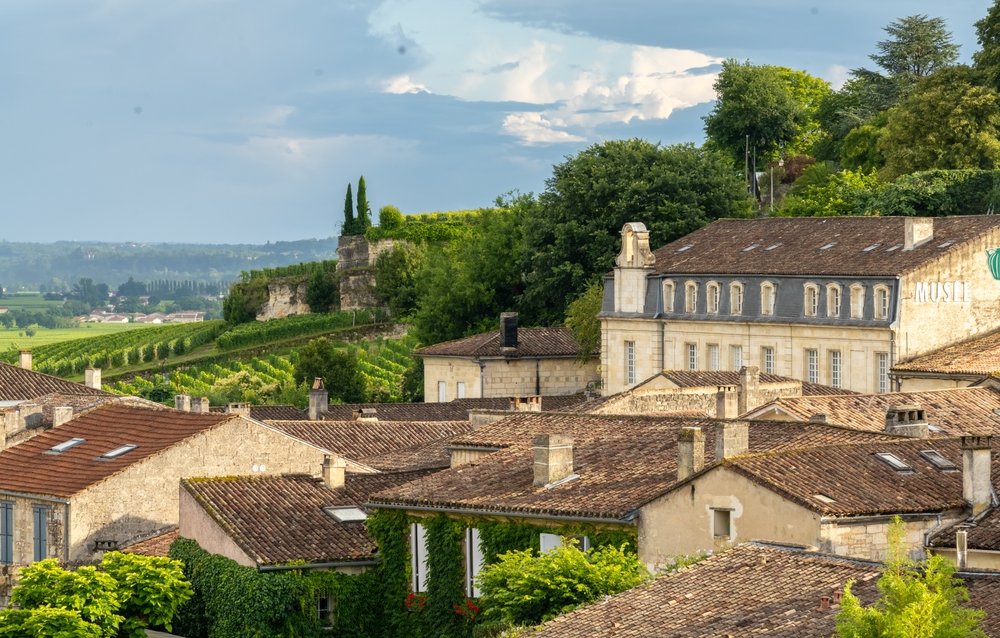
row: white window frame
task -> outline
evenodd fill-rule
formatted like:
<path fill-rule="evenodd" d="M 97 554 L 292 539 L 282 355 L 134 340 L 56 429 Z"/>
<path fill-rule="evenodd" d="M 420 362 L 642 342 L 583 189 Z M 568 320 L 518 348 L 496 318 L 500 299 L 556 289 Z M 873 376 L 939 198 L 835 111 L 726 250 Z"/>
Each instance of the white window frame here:
<path fill-rule="evenodd" d="M 707 362 L 708 370 L 715 371 L 719 370 L 721 366 L 720 348 L 719 344 L 707 344 Z"/>
<path fill-rule="evenodd" d="M 461 399 L 466 397 L 466 385 L 464 381 L 458 381 L 456 384 L 456 398 Z"/>
<path fill-rule="evenodd" d="M 819 371 L 818 350 L 813 348 L 805 348 L 806 370 L 806 381 L 813 383 L 819 383 Z"/>
<path fill-rule="evenodd" d="M 482 594 L 476 583 L 476 580 L 484 564 L 484 555 L 482 550 L 480 534 L 478 528 L 466 528 L 465 539 L 466 588 L 466 593 L 469 598 L 477 598 Z"/>
<path fill-rule="evenodd" d="M 697 311 L 698 283 L 693 281 L 688 281 L 685 285 L 685 312 L 691 314 L 696 313 Z"/>
<path fill-rule="evenodd" d="M 744 297 L 744 287 L 742 283 L 734 282 L 730 284 L 730 315 L 740 315 L 743 313 Z"/>
<path fill-rule="evenodd" d="M 890 388 L 889 381 L 889 355 L 885 352 L 875 352 L 875 361 L 876 385 L 878 393 L 884 393 L 889 392 Z"/>
<path fill-rule="evenodd" d="M 830 370 L 830 385 L 836 388 L 842 388 L 843 370 L 843 359 L 841 351 L 837 350 L 829 350 Z"/>
<path fill-rule="evenodd" d="M 662 288 L 663 300 L 663 308 L 664 312 L 674 312 L 675 283 L 671 280 L 664 280 Z"/>
<path fill-rule="evenodd" d="M 761 316 L 773 316 L 774 314 L 776 302 L 776 286 L 770 282 L 763 282 L 760 287 L 761 307 Z"/>
<path fill-rule="evenodd" d="M 692 370 L 698 370 L 698 347 L 696 343 L 686 343 L 687 363 L 687 369 Z"/>
<path fill-rule="evenodd" d="M 539 553 L 546 553 L 562 546 L 563 542 L 562 537 L 558 535 L 549 533 L 539 533 Z"/>
<path fill-rule="evenodd" d="M 827 316 L 833 318 L 840 318 L 842 307 L 842 290 L 840 285 L 836 284 L 829 284 L 827 287 Z"/>
<path fill-rule="evenodd" d="M 819 300 L 819 287 L 813 283 L 805 283 L 803 290 L 803 314 L 807 317 L 814 317 L 818 316 Z"/>
<path fill-rule="evenodd" d="M 447 382 L 442 380 L 443 381 L 438 381 L 438 402 L 446 402 L 447 386 Z"/>
<path fill-rule="evenodd" d="M 635 341 L 627 340 L 624 343 L 625 367 L 625 384 L 629 386 L 636 384 L 636 360 Z"/>
<path fill-rule="evenodd" d="M 410 526 L 411 579 L 411 590 L 415 593 L 421 593 L 426 592 L 427 584 L 427 544 L 426 531 L 423 525 L 413 522 Z"/>
<path fill-rule="evenodd" d="M 769 374 L 775 374 L 775 348 L 772 346 L 763 346 L 761 350 L 762 372 Z"/>
<path fill-rule="evenodd" d="M 877 320 L 886 320 L 889 318 L 890 306 L 890 301 L 891 297 L 889 288 L 885 285 L 879 284 L 874 287 L 873 298 L 874 296 L 874 318 Z"/>
<path fill-rule="evenodd" d="M 739 371 L 743 366 L 743 350 L 742 345 L 730 345 L 729 349 L 730 365 L 732 370 Z"/>
<path fill-rule="evenodd" d="M 865 288 L 863 284 L 857 283 L 853 283 L 850 287 L 850 315 L 852 319 L 864 319 Z"/>
<path fill-rule="evenodd" d="M 709 314 L 718 314 L 721 300 L 721 286 L 716 282 L 712 281 L 707 283 L 706 288 L 706 312 Z"/>

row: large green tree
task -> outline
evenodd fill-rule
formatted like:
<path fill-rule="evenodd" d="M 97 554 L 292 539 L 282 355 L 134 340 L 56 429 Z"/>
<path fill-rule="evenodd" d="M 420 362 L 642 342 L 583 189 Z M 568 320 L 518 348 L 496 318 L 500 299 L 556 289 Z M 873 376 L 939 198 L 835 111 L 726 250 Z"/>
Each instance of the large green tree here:
<path fill-rule="evenodd" d="M 953 43 L 951 34 L 946 28 L 943 18 L 931 18 L 926 15 L 911 15 L 892 22 L 883 29 L 891 37 L 877 43 L 877 52 L 868 56 L 890 76 L 910 85 L 942 68 L 952 65 L 957 60 L 959 47 Z"/>
<path fill-rule="evenodd" d="M 942 69 L 918 83 L 910 95 L 889 111 L 886 126 L 878 142 L 878 149 L 885 157 L 885 177 L 890 178 L 917 171 L 938 168 L 995 168 L 1000 160 L 1000 97 L 994 89 L 980 85 L 980 74 L 966 66 L 954 66 Z"/>
<path fill-rule="evenodd" d="M 988 11 L 986 16 L 975 23 L 977 38 L 981 48 L 972 55 L 976 67 L 984 73 L 985 79 L 993 88 L 1000 89 L 1000 2 L 995 1 Z"/>
<path fill-rule="evenodd" d="M 426 247 L 401 242 L 390 250 L 382 252 L 378 257 L 375 264 L 375 289 L 377 294 L 384 299 L 395 319 L 400 322 L 408 319 L 416 308 L 419 297 L 417 283 L 418 275 L 426 259 Z"/>
<path fill-rule="evenodd" d="M 354 208 L 352 192 L 352 185 L 349 183 L 346 190 L 344 208 L 342 234 L 347 236 L 356 234 L 356 221 L 354 215 Z"/>
<path fill-rule="evenodd" d="M 311 384 L 314 378 L 322 378 L 331 400 L 337 400 L 348 403 L 364 401 L 364 381 L 359 368 L 359 361 L 356 352 L 350 349 L 337 349 L 327 338 L 319 338 L 311 341 L 298 351 L 298 361 L 295 367 L 294 378 L 297 384 L 305 383 Z"/>
<path fill-rule="evenodd" d="M 357 193 L 357 200 L 356 223 L 355 234 L 363 234 L 371 225 L 371 211 L 367 196 L 366 185 L 364 175 L 359 178 Z"/>
<path fill-rule="evenodd" d="M 753 205 L 739 171 L 734 170 L 731 159 L 723 153 L 687 145 L 662 146 L 638 139 L 597 143 L 556 166 L 538 205 L 525 209 L 524 227 L 523 290 L 518 306 L 529 323 L 555 325 L 562 322 L 567 305 L 605 272 L 609 271 L 620 248 L 620 230 L 626 222 L 643 222 L 650 231 L 652 249 L 690 232 L 717 218 L 750 215 Z"/>

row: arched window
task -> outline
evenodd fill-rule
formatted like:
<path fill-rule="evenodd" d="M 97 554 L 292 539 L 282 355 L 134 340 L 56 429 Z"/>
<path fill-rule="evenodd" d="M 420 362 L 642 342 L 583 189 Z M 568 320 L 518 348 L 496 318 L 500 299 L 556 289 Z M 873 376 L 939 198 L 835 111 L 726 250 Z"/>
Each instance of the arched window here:
<path fill-rule="evenodd" d="M 744 287 L 742 283 L 734 282 L 730 284 L 730 313 L 733 315 L 740 315 L 743 311 L 744 291 Z"/>
<path fill-rule="evenodd" d="M 776 289 L 774 284 L 770 282 L 763 282 L 760 287 L 761 301 L 761 314 L 765 316 L 770 316 L 774 315 L 774 311 L 776 299 Z"/>
<path fill-rule="evenodd" d="M 876 285 L 874 288 L 874 318 L 878 320 L 885 320 L 889 318 L 889 307 L 890 299 L 889 288 L 884 285 Z"/>
<path fill-rule="evenodd" d="M 717 314 L 719 311 L 721 292 L 720 285 L 716 282 L 712 281 L 707 284 L 706 289 L 706 300 L 707 312 L 711 314 Z"/>
<path fill-rule="evenodd" d="M 819 297 L 819 287 L 812 283 L 804 284 L 804 316 L 814 317 L 818 315 Z"/>
<path fill-rule="evenodd" d="M 837 284 L 827 284 L 827 316 L 833 318 L 840 317 L 842 301 L 841 300 L 841 286 Z"/>
<path fill-rule="evenodd" d="M 850 287 L 850 315 L 852 319 L 863 319 L 864 315 L 864 307 L 865 287 L 859 283 L 852 283 Z"/>
<path fill-rule="evenodd" d="M 698 286 L 697 282 L 690 281 L 685 284 L 685 312 L 690 313 L 695 313 L 697 310 L 697 306 Z"/>
<path fill-rule="evenodd" d="M 663 295 L 663 308 L 664 312 L 674 312 L 674 300 L 675 288 L 673 280 L 664 280 L 662 285 Z"/>

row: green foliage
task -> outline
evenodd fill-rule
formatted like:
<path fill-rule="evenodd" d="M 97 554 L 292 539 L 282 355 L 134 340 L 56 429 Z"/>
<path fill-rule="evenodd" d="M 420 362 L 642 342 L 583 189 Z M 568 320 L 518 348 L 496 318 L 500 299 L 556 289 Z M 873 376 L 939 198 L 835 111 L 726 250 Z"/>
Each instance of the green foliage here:
<path fill-rule="evenodd" d="M 594 282 L 578 298 L 569 304 L 566 313 L 565 325 L 573 334 L 581 348 L 581 359 L 585 361 L 593 358 L 596 352 L 599 352 L 601 343 L 601 326 L 597 315 L 602 308 L 604 290 L 602 282 Z"/>
<path fill-rule="evenodd" d="M 379 564 L 374 571 L 381 590 L 381 600 L 385 623 L 381 637 L 386 638 L 415 638 L 419 635 L 413 626 L 411 616 L 405 604 L 410 587 L 411 574 L 408 541 L 409 522 L 405 512 L 398 510 L 377 510 L 366 519 L 366 528 L 378 547 Z"/>
<path fill-rule="evenodd" d="M 364 234 L 367 229 L 371 227 L 371 211 L 367 196 L 365 178 L 361 176 L 358 183 L 357 194 L 356 220 L 355 233 L 359 235 Z"/>
<path fill-rule="evenodd" d="M 994 2 L 984 17 L 975 23 L 977 38 L 981 48 L 972 55 L 976 68 L 983 72 L 986 82 L 995 89 L 1000 89 L 1000 3 Z"/>
<path fill-rule="evenodd" d="M 233 284 L 223 302 L 223 316 L 228 324 L 237 324 L 255 321 L 257 313 L 268 300 L 268 292 L 267 281 L 263 278 L 252 278 L 246 281 Z"/>
<path fill-rule="evenodd" d="M 699 228 L 717 218 L 749 216 L 753 205 L 740 174 L 733 170 L 731 159 L 723 154 L 687 145 L 662 146 L 642 140 L 634 139 L 597 143 L 556 166 L 538 205 L 525 207 L 523 225 L 522 278 L 514 282 L 525 287 L 517 305 L 526 325 L 554 325 L 562 322 L 567 304 L 612 267 L 620 247 L 620 231 L 625 222 L 642 221 L 651 232 L 650 247 L 657 247 Z"/>
<path fill-rule="evenodd" d="M 302 282 L 310 282 L 310 287 L 328 285 L 335 272 L 336 260 L 324 260 L 296 264 L 279 268 L 269 268 L 242 272 L 240 280 L 232 285 L 226 298 L 223 303 L 223 316 L 230 325 L 256 321 L 257 314 L 269 299 L 268 286 L 271 282 L 282 281 L 293 285 Z M 319 311 L 332 306 L 332 301 L 328 303 L 323 299 L 330 299 L 332 294 L 329 290 L 315 290 L 306 293 L 315 297 Z M 328 276 L 324 279 L 316 276 L 318 272 Z"/>
<path fill-rule="evenodd" d="M 881 189 L 873 207 L 882 215 L 936 216 L 988 213 L 996 209 L 1000 202 L 1000 170 L 961 169 L 957 170 L 933 170 L 904 175 Z"/>
<path fill-rule="evenodd" d="M 170 631 L 172 621 L 181 607 L 193 594 L 191 586 L 185 578 L 180 563 L 168 558 L 111 552 L 102 557 L 101 569 L 117 581 L 121 613 L 125 618 L 122 634 L 136 638 L 144 638 L 146 627 L 163 627 Z"/>
<path fill-rule="evenodd" d="M 512 551 L 529 550 L 538 550 L 540 527 L 515 521 L 505 522 L 487 520 L 479 522 L 476 525 L 479 530 L 481 548 L 483 553 L 485 563 L 490 564 L 497 561 L 500 556 Z"/>
<path fill-rule="evenodd" d="M 891 178 L 907 173 L 935 168 L 992 168 L 1000 164 L 1000 97 L 994 89 L 979 85 L 975 71 L 964 65 L 943 69 L 921 81 L 909 96 L 889 112 L 884 131 L 878 142 L 878 150 L 886 157 L 885 176 Z"/>
<path fill-rule="evenodd" d="M 325 313 L 339 309 L 339 301 L 340 297 L 339 288 L 339 276 L 336 269 L 336 260 L 321 262 L 321 266 L 315 270 L 309 280 L 306 300 L 312 313 Z"/>
<path fill-rule="evenodd" d="M 417 214 L 411 214 L 403 216 L 401 225 L 385 227 L 381 226 L 369 228 L 364 234 L 369 241 L 388 239 L 406 240 L 416 244 L 441 243 L 460 239 L 468 235 L 470 224 L 479 214 L 478 209 L 446 212 Z"/>
<path fill-rule="evenodd" d="M 878 580 L 879 600 L 865 608 L 852 592 L 852 580 L 845 586 L 837 621 L 837 634 L 842 638 L 970 638 L 987 636 L 980 628 L 985 612 L 962 606 L 969 601 L 968 593 L 960 580 L 954 576 L 955 568 L 947 559 L 935 554 L 918 565 L 907 558 L 902 540 L 905 533 L 905 527 L 900 517 L 895 517 L 889 531 L 889 554 L 882 577 Z"/>
<path fill-rule="evenodd" d="M 439 515 L 422 521 L 426 529 L 428 568 L 427 605 L 422 615 L 425 629 L 429 635 L 444 638 L 461 638 L 465 633 L 465 620 L 455 612 L 455 606 L 463 604 L 466 600 L 464 579 L 465 575 L 463 544 L 465 525 L 443 515 Z"/>
<path fill-rule="evenodd" d="M 83 619 L 78 611 L 73 611 L 45 606 L 27 609 L 9 609 L 0 610 L 0 638 L 100 638 L 105 635 L 100 627 Z"/>
<path fill-rule="evenodd" d="M 304 347 L 299 350 L 299 360 L 295 370 L 295 382 L 310 384 L 313 379 L 322 377 L 331 399 L 346 402 L 364 402 L 364 381 L 360 374 L 358 356 L 353 350 L 338 350 L 328 339 L 320 338 L 311 341 Z"/>
<path fill-rule="evenodd" d="M 388 231 L 394 230 L 400 228 L 404 223 L 404 218 L 398 207 L 391 205 L 386 205 L 379 209 L 379 227 Z"/>
<path fill-rule="evenodd" d="M 71 571 L 61 568 L 55 558 L 35 562 L 21 570 L 18 585 L 11 591 L 11 602 L 24 609 L 33 609 L 43 607 L 54 607 L 78 612 L 83 620 L 98 626 L 104 636 L 116 636 L 124 617 L 118 613 L 121 607 L 118 582 L 111 575 L 98 571 L 94 566 L 87 566 Z"/>
<path fill-rule="evenodd" d="M 375 289 L 377 294 L 386 301 L 392 316 L 398 320 L 406 320 L 417 307 L 418 295 L 417 280 L 419 271 L 423 268 L 426 257 L 426 248 L 420 245 L 406 244 L 397 244 L 391 249 L 380 254 L 375 263 Z"/>
<path fill-rule="evenodd" d="M 806 170 L 789 195 L 785 197 L 776 214 L 783 216 L 827 216 L 860 215 L 866 214 L 871 208 L 874 197 L 879 187 L 877 176 L 873 173 L 869 174 L 847 170 L 834 173 L 825 164 L 817 164 Z"/>
<path fill-rule="evenodd" d="M 946 29 L 944 20 L 940 18 L 930 18 L 925 15 L 911 15 L 890 23 L 884 30 L 891 38 L 877 43 L 878 53 L 868 56 L 892 77 L 911 84 L 917 80 L 930 75 L 937 70 L 953 64 L 957 60 L 959 47 L 951 41 L 951 33 Z"/>
<path fill-rule="evenodd" d="M 384 320 L 381 312 L 368 310 L 359 311 L 340 311 L 323 314 L 316 313 L 304 315 L 297 315 L 264 321 L 241 324 L 231 328 L 216 339 L 216 346 L 222 350 L 228 350 L 272 343 L 276 341 L 303 337 L 313 334 L 333 331 L 361 325 L 370 325 Z"/>
<path fill-rule="evenodd" d="M 510 552 L 499 557 L 498 561 L 485 567 L 479 575 L 479 585 L 482 591 L 481 601 L 485 619 L 513 625 L 537 624 L 571 610 L 580 604 L 588 602 L 635 587 L 649 577 L 645 567 L 633 553 L 611 546 L 584 552 L 572 546 L 563 546 L 539 556 L 528 550 Z"/>
<path fill-rule="evenodd" d="M 340 234 L 347 236 L 356 234 L 356 223 L 354 215 L 352 188 L 351 182 L 347 187 L 345 198 L 342 229 Z"/>

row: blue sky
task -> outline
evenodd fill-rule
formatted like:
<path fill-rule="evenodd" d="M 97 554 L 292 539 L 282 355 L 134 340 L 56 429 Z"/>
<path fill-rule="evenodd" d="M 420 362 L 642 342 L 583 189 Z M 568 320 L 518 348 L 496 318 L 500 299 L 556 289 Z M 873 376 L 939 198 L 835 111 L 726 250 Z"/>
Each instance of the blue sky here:
<path fill-rule="evenodd" d="M 483 207 L 507 191 L 540 192 L 555 163 L 591 144 L 608 139 L 640 137 L 665 143 L 702 142 L 702 117 L 711 109 L 712 83 L 720 61 L 730 57 L 803 69 L 838 86 L 851 68 L 866 65 L 886 23 L 917 12 L 945 18 L 965 61 L 976 48 L 973 23 L 987 13 L 989 0 L 804 2 L 765 0 L 172 0 L 163 3 L 134 0 L 0 0 L 0 116 L 3 120 L 0 159 L 0 239 L 12 241 L 98 240 L 121 241 L 258 242 L 332 236 L 339 230 L 346 186 L 364 174 L 373 210 L 392 203 L 405 213 Z"/>

